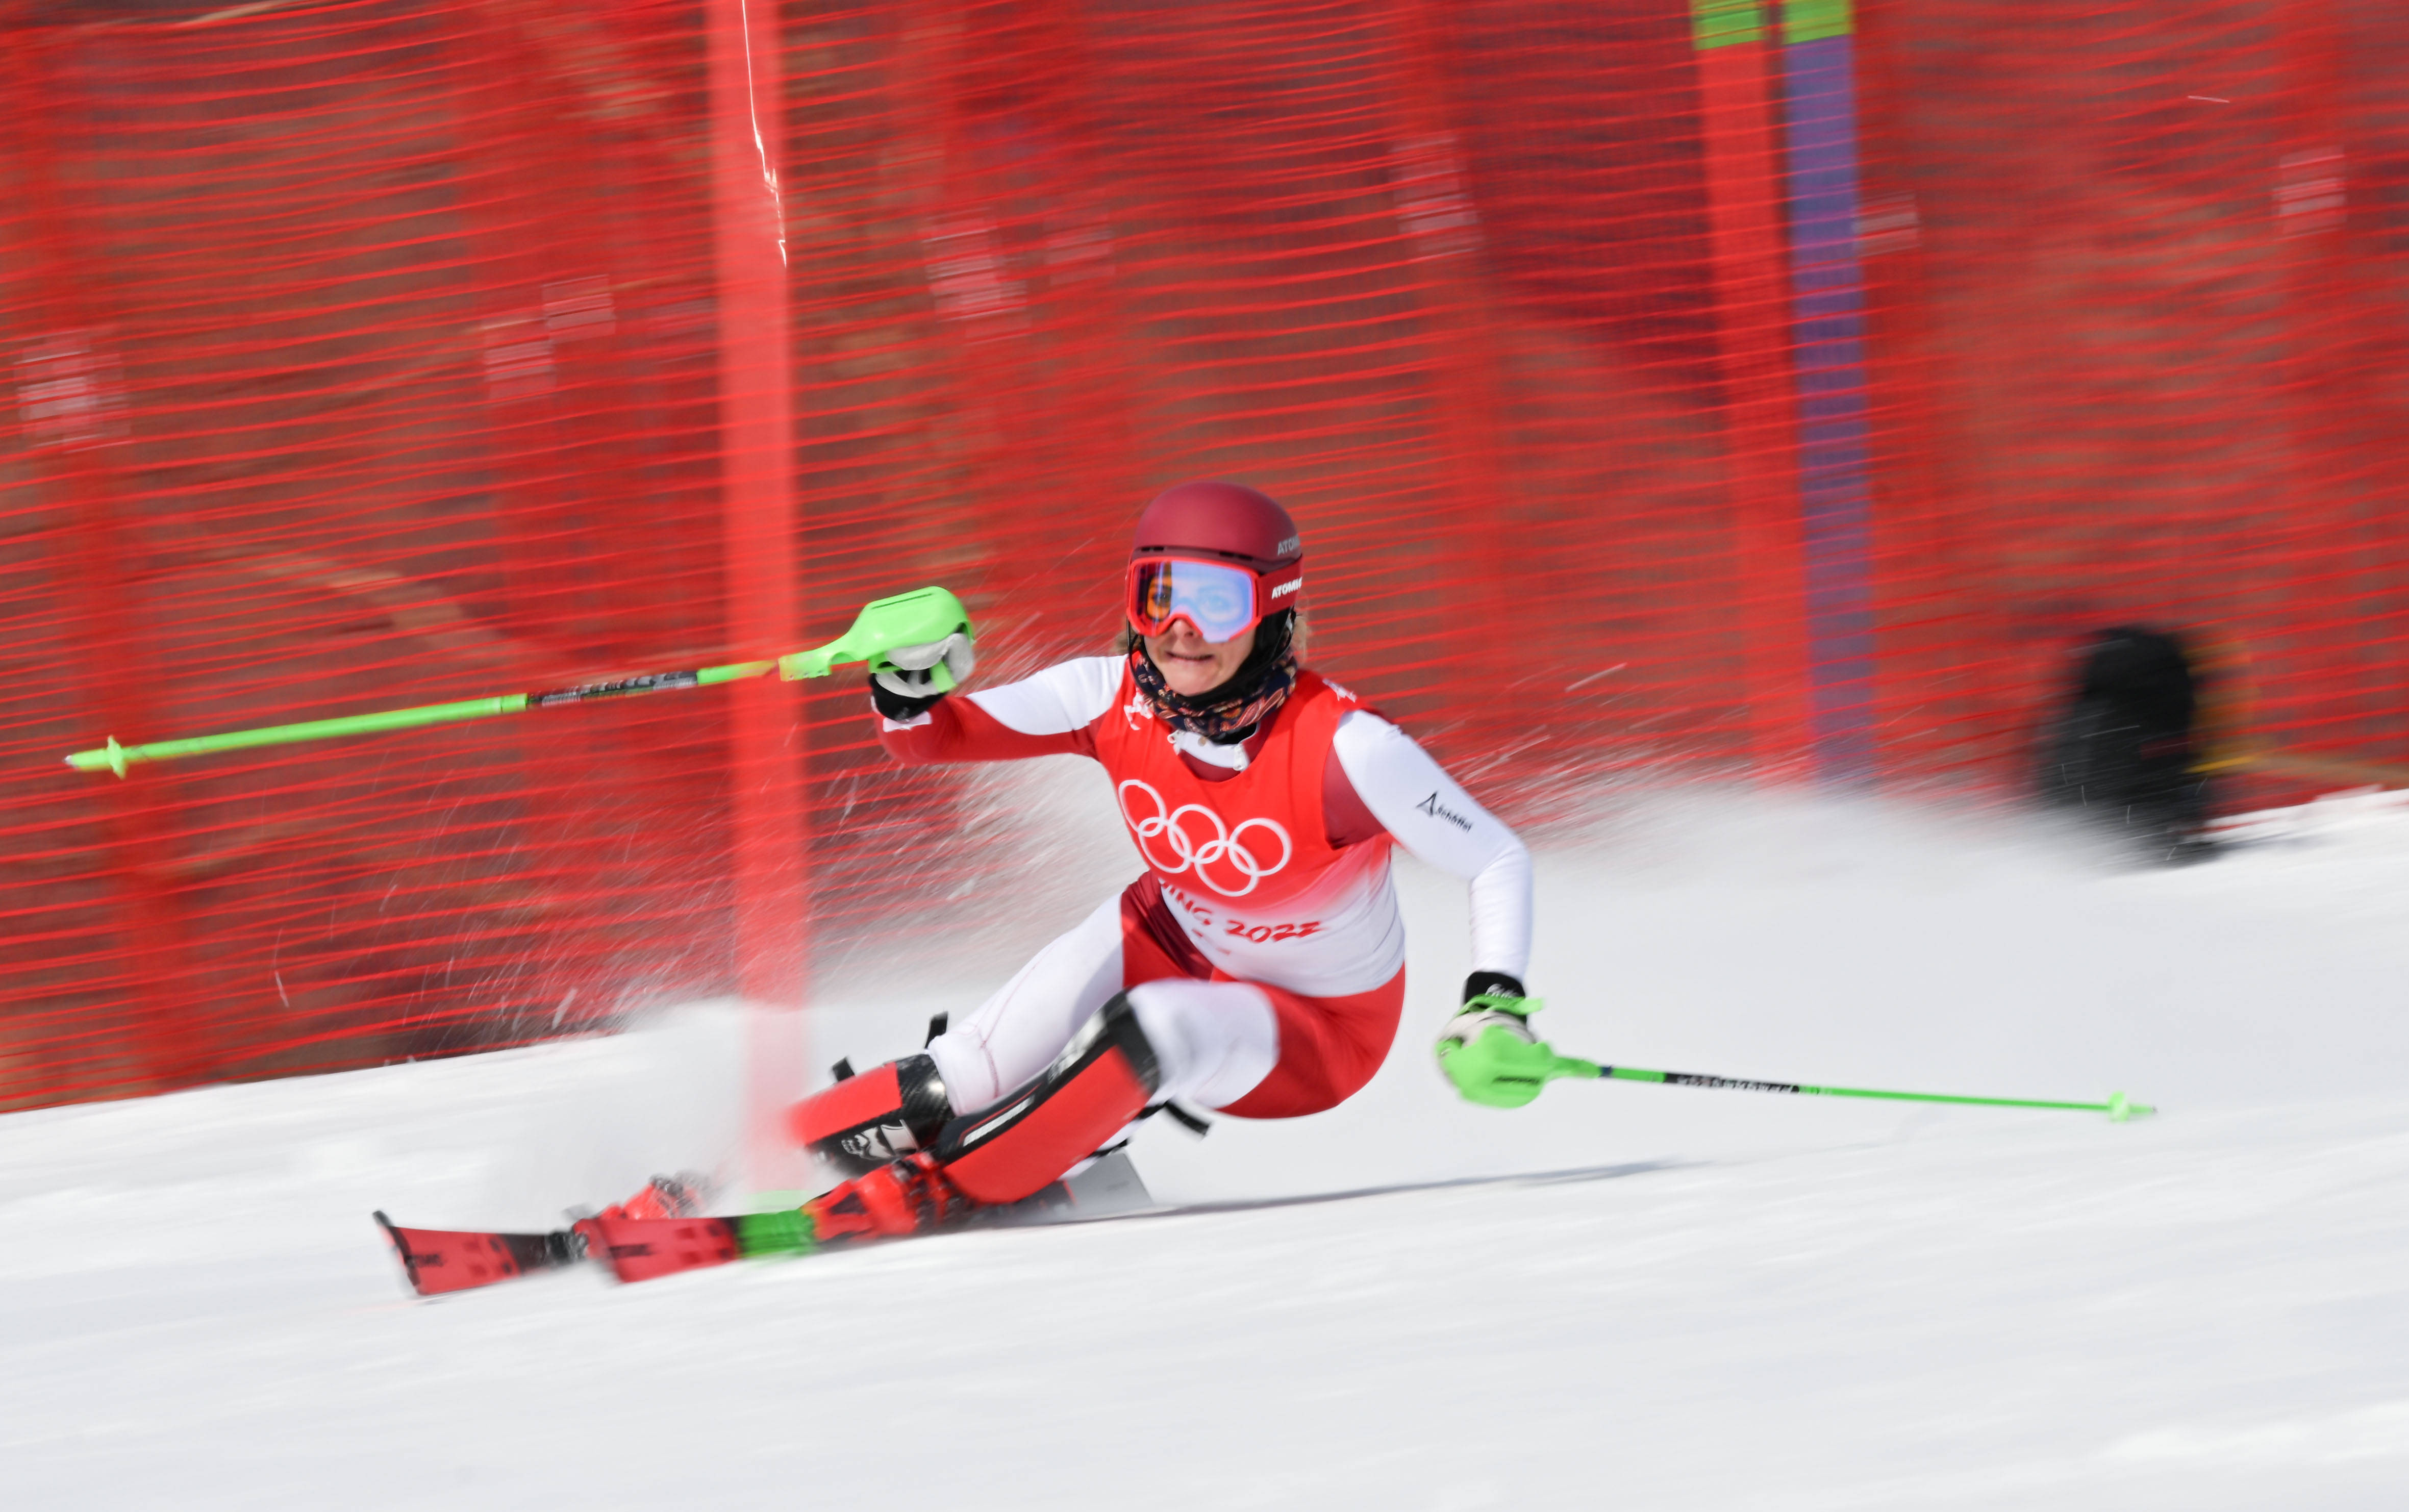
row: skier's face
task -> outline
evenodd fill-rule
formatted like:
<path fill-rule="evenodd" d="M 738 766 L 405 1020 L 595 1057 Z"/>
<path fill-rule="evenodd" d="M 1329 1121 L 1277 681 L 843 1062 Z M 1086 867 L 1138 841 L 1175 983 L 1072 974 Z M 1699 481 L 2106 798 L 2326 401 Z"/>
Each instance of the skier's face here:
<path fill-rule="evenodd" d="M 1190 698 L 1210 692 L 1232 677 L 1253 648 L 1257 627 L 1251 626 L 1226 642 L 1208 642 L 1185 618 L 1175 620 L 1163 633 L 1144 637 L 1147 652 L 1173 691 Z"/>

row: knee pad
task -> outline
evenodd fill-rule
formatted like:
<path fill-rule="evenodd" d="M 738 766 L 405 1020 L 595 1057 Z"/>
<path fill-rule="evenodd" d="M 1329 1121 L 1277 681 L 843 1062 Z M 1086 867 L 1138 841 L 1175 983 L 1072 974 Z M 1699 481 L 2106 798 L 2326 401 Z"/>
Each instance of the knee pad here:
<path fill-rule="evenodd" d="M 934 1153 L 947 1180 L 964 1196 L 981 1203 L 1011 1202 L 1035 1193 L 1089 1154 L 1143 1111 L 1160 1083 L 1159 1060 L 1124 993 L 1116 995 L 1089 1019 L 1046 1072 L 996 1107 L 952 1120 L 937 1138 Z"/>
<path fill-rule="evenodd" d="M 791 1138 L 849 1176 L 861 1174 L 932 1144 L 954 1114 L 933 1058 L 918 1053 L 844 1080 L 792 1105 L 786 1116 Z"/>

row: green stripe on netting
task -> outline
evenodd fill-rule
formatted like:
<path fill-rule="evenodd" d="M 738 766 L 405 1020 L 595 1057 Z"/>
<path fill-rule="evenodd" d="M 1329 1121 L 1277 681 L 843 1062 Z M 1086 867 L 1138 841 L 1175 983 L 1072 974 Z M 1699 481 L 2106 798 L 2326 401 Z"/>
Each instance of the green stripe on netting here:
<path fill-rule="evenodd" d="M 1766 33 L 1764 5 L 1758 0 L 1690 0 L 1695 47 L 1700 50 L 1763 40 Z"/>
<path fill-rule="evenodd" d="M 1853 34 L 1854 28 L 1853 0 L 1783 0 L 1782 25 L 1783 45 L 1789 46 Z"/>

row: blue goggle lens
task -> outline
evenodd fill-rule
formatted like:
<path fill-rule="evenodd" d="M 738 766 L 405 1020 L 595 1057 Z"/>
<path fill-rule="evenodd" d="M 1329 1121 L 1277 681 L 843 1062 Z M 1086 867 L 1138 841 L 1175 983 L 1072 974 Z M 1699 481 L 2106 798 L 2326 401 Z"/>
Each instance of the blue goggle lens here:
<path fill-rule="evenodd" d="M 1229 641 L 1258 621 L 1255 575 L 1247 569 L 1220 564 L 1174 559 L 1150 559 L 1132 564 L 1130 618 L 1143 634 L 1161 634 L 1175 618 L 1186 617 L 1209 642 Z"/>

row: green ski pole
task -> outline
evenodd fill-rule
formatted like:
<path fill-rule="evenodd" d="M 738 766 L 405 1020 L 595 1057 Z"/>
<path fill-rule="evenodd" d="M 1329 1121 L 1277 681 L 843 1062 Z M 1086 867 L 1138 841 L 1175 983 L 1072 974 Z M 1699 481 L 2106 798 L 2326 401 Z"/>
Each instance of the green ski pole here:
<path fill-rule="evenodd" d="M 2124 1092 L 2113 1093 L 2106 1102 L 2003 1098 L 1810 1085 L 1618 1066 L 1560 1057 L 1551 1075 L 1634 1081 L 1724 1089 L 1950 1104 L 2064 1110 L 2106 1113 L 2114 1122 L 2156 1113 L 2155 1107 L 2129 1102 Z"/>
<path fill-rule="evenodd" d="M 681 671 L 647 674 L 623 680 L 532 693 L 506 695 L 125 746 L 111 737 L 102 748 L 73 753 L 64 759 L 77 770 L 110 770 L 123 779 L 132 764 L 236 750 L 478 720 L 540 708 L 559 707 L 588 700 L 714 684 L 761 675 L 777 668 L 776 661 L 757 661 Z"/>
<path fill-rule="evenodd" d="M 68 754 L 65 761 L 80 771 L 110 770 L 123 779 L 131 765 L 193 756 L 478 720 L 591 700 L 717 684 L 761 676 L 776 670 L 785 680 L 828 675 L 836 664 L 868 661 L 877 670 L 891 649 L 936 642 L 956 632 L 970 633 L 968 617 L 958 598 L 943 587 L 929 587 L 866 605 L 845 635 L 825 645 L 776 658 L 661 673 L 532 693 L 505 695 L 126 746 L 111 736 L 103 747 Z M 954 685 L 942 663 L 931 671 L 941 691 Z"/>

